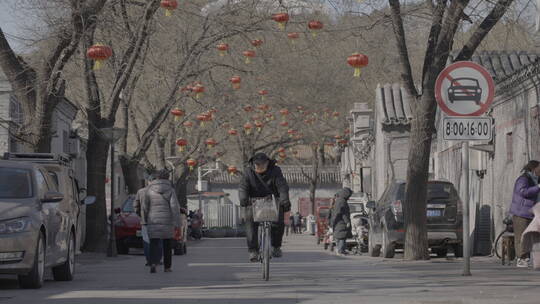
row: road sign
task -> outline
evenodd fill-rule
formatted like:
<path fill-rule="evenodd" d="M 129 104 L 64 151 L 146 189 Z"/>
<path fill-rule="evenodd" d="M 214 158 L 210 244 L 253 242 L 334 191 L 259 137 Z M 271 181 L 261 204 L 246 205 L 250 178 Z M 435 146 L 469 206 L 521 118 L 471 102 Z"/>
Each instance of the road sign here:
<path fill-rule="evenodd" d="M 442 111 L 451 116 L 480 116 L 488 110 L 495 96 L 495 87 L 493 79 L 489 72 L 481 66 L 473 62 L 465 61 L 452 64 L 443 70 L 438 77 L 435 86 L 435 93 L 436 99 Z"/>
<path fill-rule="evenodd" d="M 489 117 L 443 117 L 443 139 L 446 140 L 492 140 L 492 119 Z"/>

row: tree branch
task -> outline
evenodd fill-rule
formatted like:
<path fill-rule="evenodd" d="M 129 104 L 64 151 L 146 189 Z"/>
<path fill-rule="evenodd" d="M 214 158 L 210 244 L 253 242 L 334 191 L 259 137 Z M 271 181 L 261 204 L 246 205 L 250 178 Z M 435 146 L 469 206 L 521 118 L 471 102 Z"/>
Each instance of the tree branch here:
<path fill-rule="evenodd" d="M 480 44 L 487 35 L 503 16 L 510 6 L 515 0 L 498 0 L 496 4 L 491 11 L 485 18 L 475 31 L 468 41 L 463 47 L 457 57 L 455 61 L 459 61 L 470 60 L 470 59 Z"/>
<path fill-rule="evenodd" d="M 414 84 L 414 80 L 407 47 L 406 39 L 400 5 L 399 0 L 388 0 L 391 8 L 391 13 L 393 29 L 397 43 L 398 50 L 399 54 L 402 73 L 401 72 L 401 77 L 404 83 L 406 88 L 413 97 L 418 96 L 418 92 Z"/>

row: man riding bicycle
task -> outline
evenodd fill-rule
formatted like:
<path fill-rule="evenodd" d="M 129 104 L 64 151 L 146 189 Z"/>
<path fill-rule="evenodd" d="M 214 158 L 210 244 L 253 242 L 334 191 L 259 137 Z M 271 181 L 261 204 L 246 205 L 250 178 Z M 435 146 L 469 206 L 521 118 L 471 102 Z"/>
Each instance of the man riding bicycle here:
<path fill-rule="evenodd" d="M 276 165 L 276 161 L 270 159 L 265 153 L 256 153 L 249 161 L 239 185 L 239 194 L 240 204 L 244 209 L 244 217 L 246 225 L 246 235 L 248 248 L 251 262 L 257 262 L 259 258 L 258 229 L 259 223 L 254 222 L 251 201 L 252 198 L 264 198 L 272 194 L 279 204 L 279 218 L 278 222 L 272 224 L 271 235 L 272 257 L 281 257 L 282 253 L 281 248 L 284 231 L 284 213 L 290 211 L 291 205 L 289 198 L 289 188 L 280 168 Z"/>

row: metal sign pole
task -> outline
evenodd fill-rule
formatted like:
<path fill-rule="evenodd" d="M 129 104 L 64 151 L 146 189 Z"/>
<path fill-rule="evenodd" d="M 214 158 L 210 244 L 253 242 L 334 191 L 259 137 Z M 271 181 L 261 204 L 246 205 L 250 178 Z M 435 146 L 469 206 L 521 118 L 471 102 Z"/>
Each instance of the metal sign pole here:
<path fill-rule="evenodd" d="M 469 229 L 470 215 L 469 183 L 469 141 L 464 141 L 462 147 L 462 157 L 463 161 L 462 166 L 463 186 L 463 194 L 464 192 L 463 203 L 463 251 L 464 261 L 463 276 L 471 276 L 470 267 L 470 233 Z"/>

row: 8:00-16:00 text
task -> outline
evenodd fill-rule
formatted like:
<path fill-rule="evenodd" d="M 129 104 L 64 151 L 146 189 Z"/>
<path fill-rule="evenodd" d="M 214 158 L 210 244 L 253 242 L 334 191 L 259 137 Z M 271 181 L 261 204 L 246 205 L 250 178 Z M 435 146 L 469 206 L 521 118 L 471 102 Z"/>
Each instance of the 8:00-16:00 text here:
<path fill-rule="evenodd" d="M 446 122 L 446 126 L 445 131 L 447 136 L 454 135 L 458 135 L 485 136 L 489 135 L 490 127 L 489 123 L 484 121 L 485 122 Z"/>

